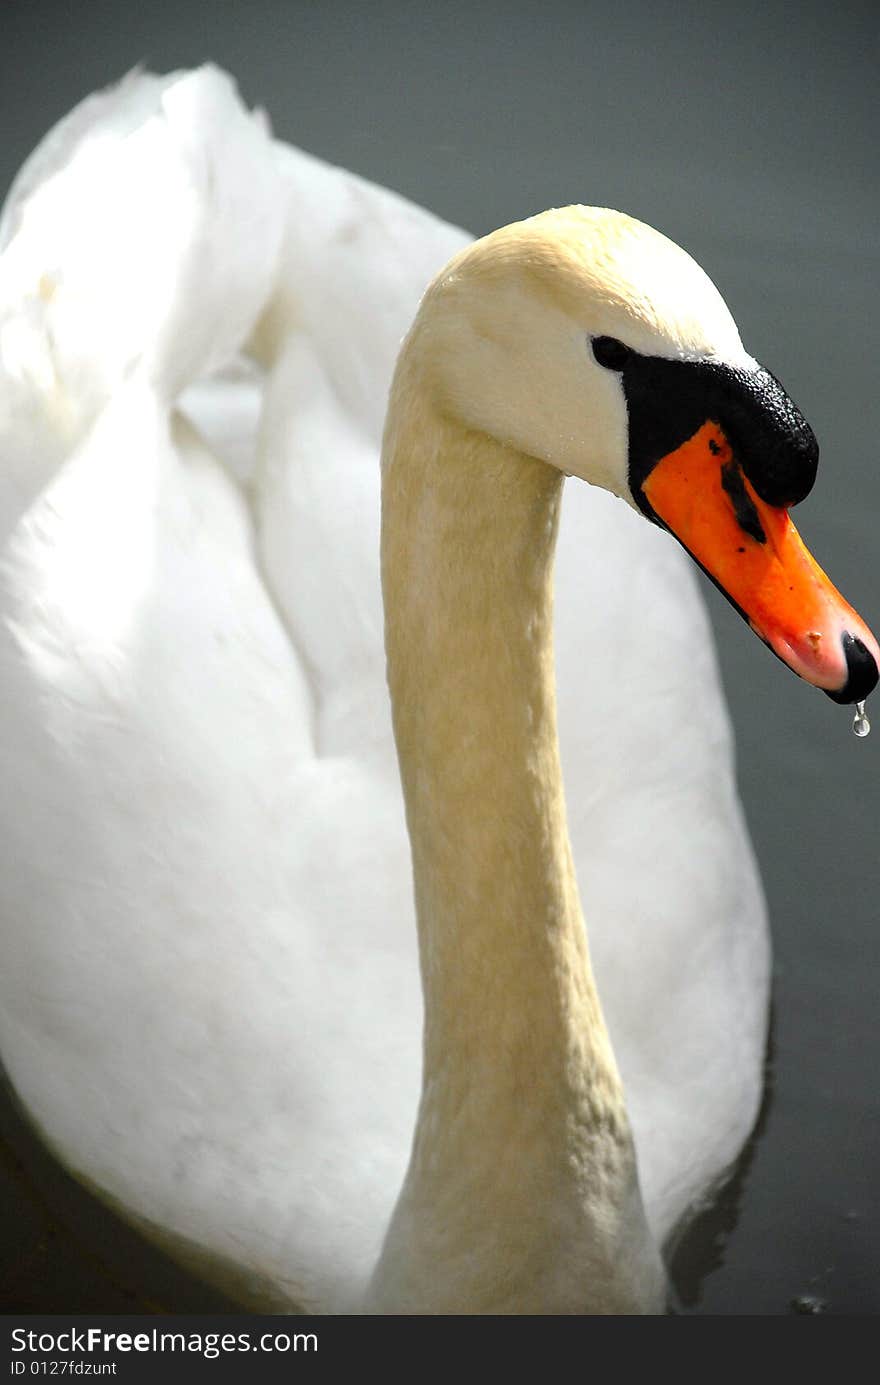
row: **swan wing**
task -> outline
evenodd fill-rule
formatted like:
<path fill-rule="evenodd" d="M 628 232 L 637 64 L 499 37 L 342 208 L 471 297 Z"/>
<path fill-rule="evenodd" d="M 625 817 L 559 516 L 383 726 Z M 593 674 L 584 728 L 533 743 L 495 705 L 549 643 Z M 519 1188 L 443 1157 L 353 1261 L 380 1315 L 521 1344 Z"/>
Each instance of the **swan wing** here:
<path fill-rule="evenodd" d="M 0 1052 L 27 1109 L 66 1162 L 135 1217 L 214 1258 L 210 1273 L 259 1277 L 262 1294 L 324 1307 L 348 1305 L 374 1259 L 403 1168 L 417 1091 L 419 1009 L 406 842 L 399 801 L 353 757 L 321 763 L 313 752 L 310 669 L 294 646 L 254 560 L 253 516 L 241 486 L 175 404 L 176 391 L 234 354 L 250 331 L 273 282 L 283 209 L 277 197 L 263 208 L 265 263 L 253 257 L 253 190 L 242 168 L 210 171 L 219 149 L 239 146 L 274 172 L 275 156 L 266 134 L 240 107 L 228 80 L 210 71 L 163 84 L 130 82 L 111 101 L 116 123 L 82 122 L 78 138 L 100 145 L 102 201 L 92 201 L 91 245 L 85 209 L 77 235 L 49 244 L 29 206 L 48 184 L 35 179 L 3 258 L 4 324 L 23 347 L 3 354 L 5 539 L 0 567 L 0 663 L 5 705 L 0 747 L 8 784 L 0 826 L 3 856 Z M 112 298 L 126 289 L 118 246 L 127 244 L 169 291 L 141 304 L 140 335 Z M 104 287 L 107 336 L 76 342 L 76 312 L 85 313 L 102 258 L 117 277 Z M 153 204 L 177 224 L 176 260 L 158 236 L 159 268 L 150 261 L 150 228 L 139 223 Z M 44 170 L 76 205 L 77 138 L 62 168 Z M 154 182 L 126 205 L 116 205 L 112 174 L 124 165 L 133 184 Z M 232 174 L 247 214 L 218 217 L 218 208 L 237 205 L 221 178 Z M 43 250 L 59 287 L 47 300 L 39 294 Z M 202 111 L 203 129 L 185 121 L 181 138 L 169 111 Z M 131 99 L 138 109 L 133 132 L 116 103 Z M 249 425 L 234 399 L 229 409 L 244 437 Z M 32 441 L 32 420 L 45 429 L 43 450 Z M 169 179 L 181 190 L 182 209 L 168 194 Z M 396 1022 L 376 1028 L 376 1009 Z"/>

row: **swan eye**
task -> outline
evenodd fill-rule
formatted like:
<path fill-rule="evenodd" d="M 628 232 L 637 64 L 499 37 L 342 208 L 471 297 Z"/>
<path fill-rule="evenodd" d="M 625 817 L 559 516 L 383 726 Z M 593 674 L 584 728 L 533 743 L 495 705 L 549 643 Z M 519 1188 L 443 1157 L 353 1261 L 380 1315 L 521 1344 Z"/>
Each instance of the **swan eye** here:
<path fill-rule="evenodd" d="M 602 366 L 612 370 L 619 371 L 624 368 L 632 353 L 628 347 L 618 339 L 608 336 L 599 336 L 592 339 L 592 348 L 595 359 Z"/>

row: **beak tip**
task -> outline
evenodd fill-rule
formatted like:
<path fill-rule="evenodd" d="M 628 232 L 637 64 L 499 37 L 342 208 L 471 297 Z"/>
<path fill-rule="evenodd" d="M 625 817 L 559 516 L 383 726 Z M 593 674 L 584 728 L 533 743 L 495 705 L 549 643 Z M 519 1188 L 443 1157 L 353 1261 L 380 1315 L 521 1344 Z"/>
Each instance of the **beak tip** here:
<path fill-rule="evenodd" d="M 841 690 L 827 690 L 829 698 L 840 704 L 850 704 L 864 701 L 876 687 L 880 674 L 875 656 L 863 641 L 846 630 L 841 638 L 847 669 L 847 680 Z"/>

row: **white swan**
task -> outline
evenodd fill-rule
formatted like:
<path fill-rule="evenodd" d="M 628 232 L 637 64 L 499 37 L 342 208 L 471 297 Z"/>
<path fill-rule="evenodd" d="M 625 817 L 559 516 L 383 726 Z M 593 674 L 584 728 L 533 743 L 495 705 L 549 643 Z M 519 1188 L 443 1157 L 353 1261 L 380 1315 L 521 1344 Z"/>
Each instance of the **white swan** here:
<path fill-rule="evenodd" d="M 732 1162 L 753 1120 L 760 1092 L 768 966 L 764 908 L 733 785 L 729 736 L 706 622 L 679 550 L 622 504 L 589 487 L 569 487 L 558 550 L 558 686 L 570 833 L 594 962 L 638 1152 L 643 1217 L 620 1090 L 589 980 L 555 768 L 547 599 L 558 470 L 502 455 L 504 443 L 628 494 L 620 377 L 588 356 L 588 335 L 614 334 L 642 353 L 713 354 L 753 369 L 716 291 L 681 251 L 632 222 L 596 222 L 579 289 L 566 246 L 590 227 L 543 221 L 521 280 L 509 239 L 439 282 L 410 341 L 391 430 L 390 477 L 417 412 L 441 443 L 465 425 L 494 436 L 468 481 L 465 540 L 446 506 L 468 467 L 453 445 L 439 482 L 389 491 L 388 581 L 391 667 L 415 855 L 429 1011 L 426 1078 L 413 1162 L 404 1184 L 418 1095 L 420 1010 L 409 855 L 385 693 L 378 572 L 378 438 L 394 353 L 425 282 L 467 238 L 392 195 L 277 144 L 242 110 L 226 77 L 210 69 L 163 79 L 138 76 L 78 107 L 26 164 L 6 209 L 0 270 L 3 427 L 0 752 L 13 793 L 2 803 L 0 1053 L 27 1110 L 65 1162 L 135 1219 L 251 1303 L 291 1303 L 322 1311 L 370 1308 L 550 1311 L 659 1308 L 663 1292 L 656 1248 Z M 487 606 L 480 557 L 503 585 L 512 544 L 534 608 Z M 243 368 L 181 394 L 232 357 L 260 320 L 250 342 L 266 378 Z M 597 319 L 554 337 L 581 291 Z M 556 899 L 554 945 L 542 951 L 542 911 Z M 474 659 L 486 701 L 475 701 L 463 660 Z M 442 595 L 457 603 L 451 625 L 437 617 Z M 453 913 L 458 934 L 427 933 Z"/>

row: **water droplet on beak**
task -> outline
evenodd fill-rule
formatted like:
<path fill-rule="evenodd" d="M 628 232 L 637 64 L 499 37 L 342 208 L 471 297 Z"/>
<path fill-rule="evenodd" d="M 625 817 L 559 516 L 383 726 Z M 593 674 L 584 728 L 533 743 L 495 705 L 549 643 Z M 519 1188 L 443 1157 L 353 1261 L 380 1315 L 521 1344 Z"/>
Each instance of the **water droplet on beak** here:
<path fill-rule="evenodd" d="M 863 738 L 869 735 L 871 728 L 870 722 L 865 711 L 865 702 L 861 701 L 856 704 L 852 727 L 853 732 L 858 738 Z"/>

